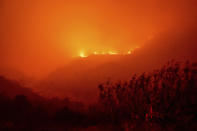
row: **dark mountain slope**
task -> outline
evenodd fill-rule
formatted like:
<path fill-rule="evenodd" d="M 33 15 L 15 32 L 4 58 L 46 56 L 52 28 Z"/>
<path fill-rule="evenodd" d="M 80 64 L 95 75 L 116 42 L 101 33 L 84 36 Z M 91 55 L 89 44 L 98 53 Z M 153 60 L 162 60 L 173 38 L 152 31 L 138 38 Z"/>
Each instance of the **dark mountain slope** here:
<path fill-rule="evenodd" d="M 140 48 L 136 50 L 130 55 L 120 55 L 116 56 L 102 55 L 98 56 L 92 55 L 86 58 L 82 58 L 74 60 L 73 62 L 66 66 L 58 69 L 52 73 L 44 80 L 37 85 L 38 92 L 43 95 L 48 97 L 55 96 L 62 97 L 68 96 L 88 102 L 93 101 L 97 93 L 97 88 L 98 84 L 106 81 L 110 79 L 113 80 L 123 80 L 128 79 L 133 73 L 137 73 L 148 72 L 160 67 L 168 61 L 174 59 L 177 61 L 184 61 L 188 60 L 196 62 L 197 60 L 196 54 L 197 46 L 197 29 L 188 29 L 181 31 L 175 31 L 167 32 L 162 34 L 158 34 L 155 38 Z"/>

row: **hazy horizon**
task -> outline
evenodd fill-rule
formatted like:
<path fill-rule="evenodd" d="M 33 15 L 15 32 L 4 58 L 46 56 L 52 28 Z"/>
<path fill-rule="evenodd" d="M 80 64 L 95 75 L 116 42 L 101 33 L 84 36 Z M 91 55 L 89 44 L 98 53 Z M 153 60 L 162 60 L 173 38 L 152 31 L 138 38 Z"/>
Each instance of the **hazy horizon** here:
<path fill-rule="evenodd" d="M 176 32 L 185 32 L 187 28 L 196 30 L 197 15 L 196 0 L 177 0 L 173 1 L 167 0 L 155 1 L 157 0 L 130 1 L 124 0 L 118 1 L 104 0 L 96 1 L 88 0 L 82 1 L 78 0 L 72 1 L 68 0 L 64 1 L 62 0 L 50 1 L 30 0 L 26 1 L 20 0 L 13 0 L 9 1 L 5 0 L 1 0 L 0 5 L 0 25 L 1 31 L 0 38 L 0 67 L 16 70 L 25 74 L 25 75 L 37 78 L 42 78 L 54 70 L 67 64 L 75 57 L 79 56 L 81 52 L 88 55 L 96 51 L 105 52 L 109 51 L 118 52 L 126 52 L 138 46 L 144 46 L 152 40 L 157 39 L 169 32 L 177 37 L 181 34 Z M 160 42 L 157 43 L 159 46 Z"/>

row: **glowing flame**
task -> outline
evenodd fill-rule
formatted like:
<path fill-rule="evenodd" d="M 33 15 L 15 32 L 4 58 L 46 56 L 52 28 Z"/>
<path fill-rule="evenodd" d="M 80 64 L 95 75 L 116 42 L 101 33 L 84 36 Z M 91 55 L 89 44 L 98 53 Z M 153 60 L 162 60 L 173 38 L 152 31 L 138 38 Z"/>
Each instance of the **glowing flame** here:
<path fill-rule="evenodd" d="M 131 51 L 128 51 L 127 54 L 131 54 Z"/>
<path fill-rule="evenodd" d="M 97 55 L 99 53 L 95 51 L 94 54 L 95 55 Z"/>
<path fill-rule="evenodd" d="M 107 53 L 105 52 L 100 53 L 103 55 L 104 55 Z"/>
<path fill-rule="evenodd" d="M 117 55 L 119 53 L 110 51 L 107 53 L 110 55 Z"/>
<path fill-rule="evenodd" d="M 83 53 L 85 52 L 81 52 L 79 56 L 83 58 L 88 57 Z"/>
<path fill-rule="evenodd" d="M 94 51 L 94 52 L 87 55 L 86 56 L 84 52 L 80 52 L 79 56 L 82 58 L 88 57 L 88 56 L 92 54 L 95 55 L 128 55 L 132 54 L 132 52 L 136 49 L 141 47 L 137 46 L 133 49 L 131 49 L 126 52 L 122 52 L 112 51 L 105 51 L 107 52 L 103 51 Z"/>

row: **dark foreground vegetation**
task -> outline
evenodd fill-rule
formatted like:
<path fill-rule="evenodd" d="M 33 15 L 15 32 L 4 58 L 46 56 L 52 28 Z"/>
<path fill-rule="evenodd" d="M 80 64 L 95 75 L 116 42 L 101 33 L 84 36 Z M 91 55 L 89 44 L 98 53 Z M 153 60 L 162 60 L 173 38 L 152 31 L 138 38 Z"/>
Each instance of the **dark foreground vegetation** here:
<path fill-rule="evenodd" d="M 87 107 L 79 102 L 74 102 L 68 99 L 60 100 L 56 98 L 52 99 L 47 99 L 35 94 L 26 88 L 21 87 L 18 83 L 9 80 L 3 77 L 0 77 L 0 130 L 33 131 L 42 131 L 87 130 L 156 130 L 197 130 L 197 64 L 188 62 L 182 63 L 171 61 L 161 68 L 160 70 L 156 70 L 151 73 L 144 73 L 140 75 L 133 75 L 130 81 L 124 82 L 112 83 L 109 81 L 104 84 L 99 85 L 99 92 L 100 96 L 98 102 Z"/>

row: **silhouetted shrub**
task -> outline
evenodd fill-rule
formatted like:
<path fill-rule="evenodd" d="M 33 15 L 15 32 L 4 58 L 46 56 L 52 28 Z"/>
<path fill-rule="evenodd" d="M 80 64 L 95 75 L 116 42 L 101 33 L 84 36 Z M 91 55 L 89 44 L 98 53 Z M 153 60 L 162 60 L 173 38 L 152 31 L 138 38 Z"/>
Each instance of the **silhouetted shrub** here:
<path fill-rule="evenodd" d="M 109 81 L 105 84 L 98 85 L 100 96 L 98 102 L 90 106 L 85 110 L 83 103 L 79 102 L 74 102 L 69 99 L 62 100 L 57 98 L 49 99 L 44 98 L 36 94 L 17 83 L 0 76 L 0 130 L 57 130 L 61 129 L 66 130 L 71 130 L 92 127 L 93 130 L 101 126 L 101 130 L 124 130 L 128 129 L 133 130 L 162 130 L 162 128 L 166 130 L 195 130 L 197 127 L 197 84 L 197 63 L 181 63 L 173 61 L 169 62 L 159 70 L 156 70 L 151 73 L 144 73 L 140 75 L 133 75 L 129 81 L 123 82 L 113 83 Z"/>
<path fill-rule="evenodd" d="M 156 70 L 151 73 L 144 73 L 138 76 L 134 74 L 129 82 L 121 82 L 114 84 L 110 82 L 103 84 L 99 85 L 100 95 L 100 102 L 103 108 L 108 115 L 112 122 L 117 121 L 120 123 L 125 121 L 129 122 L 136 121 L 158 123 L 162 126 L 165 127 L 170 124 L 174 124 L 178 127 L 175 128 L 181 127 L 183 129 L 189 127 L 189 125 L 196 122 L 197 110 L 197 78 L 196 71 L 197 64 L 188 62 L 184 63 L 180 63 L 173 61 L 169 62 L 159 70 Z"/>

